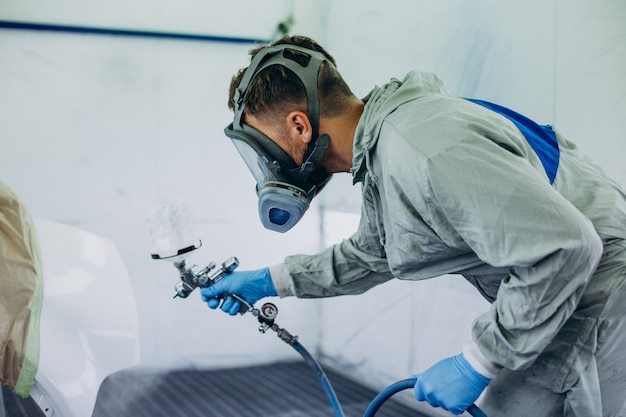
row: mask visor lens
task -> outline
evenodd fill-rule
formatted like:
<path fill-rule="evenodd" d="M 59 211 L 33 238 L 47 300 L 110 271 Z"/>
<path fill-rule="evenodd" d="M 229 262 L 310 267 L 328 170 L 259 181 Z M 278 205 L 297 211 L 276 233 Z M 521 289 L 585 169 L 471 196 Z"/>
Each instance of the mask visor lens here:
<path fill-rule="evenodd" d="M 267 157 L 258 153 L 249 145 L 245 142 L 237 139 L 231 138 L 232 141 L 243 160 L 255 179 L 259 188 L 268 182 L 279 180 L 270 169 L 270 163 Z"/>

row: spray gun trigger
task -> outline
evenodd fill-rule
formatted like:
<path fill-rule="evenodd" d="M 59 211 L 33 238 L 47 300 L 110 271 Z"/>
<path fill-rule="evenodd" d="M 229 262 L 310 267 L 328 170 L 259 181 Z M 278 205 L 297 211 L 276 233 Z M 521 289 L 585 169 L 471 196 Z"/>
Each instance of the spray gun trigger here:
<path fill-rule="evenodd" d="M 229 296 L 232 296 L 235 300 L 239 301 L 240 305 L 239 314 L 244 314 L 249 311 L 253 310 L 253 306 L 244 299 L 236 294 L 233 294 Z"/>

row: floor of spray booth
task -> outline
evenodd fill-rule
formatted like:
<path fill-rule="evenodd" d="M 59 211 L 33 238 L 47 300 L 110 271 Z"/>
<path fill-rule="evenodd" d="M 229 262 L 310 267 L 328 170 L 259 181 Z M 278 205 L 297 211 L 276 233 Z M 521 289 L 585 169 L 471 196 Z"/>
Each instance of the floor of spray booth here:
<path fill-rule="evenodd" d="M 297 361 L 241 368 L 233 368 L 201 371 L 197 370 L 179 370 L 164 372 L 131 369 L 116 373 L 105 379 L 98 394 L 93 417 L 327 417 L 335 415 L 319 381 L 306 363 Z M 326 374 L 331 383 L 347 417 L 362 417 L 369 404 L 378 393 L 331 370 L 325 369 Z M 3 387 L 6 417 L 37 417 L 43 415 L 30 399 L 23 400 Z M 392 396 L 379 410 L 375 417 L 414 417 L 425 416 Z"/>

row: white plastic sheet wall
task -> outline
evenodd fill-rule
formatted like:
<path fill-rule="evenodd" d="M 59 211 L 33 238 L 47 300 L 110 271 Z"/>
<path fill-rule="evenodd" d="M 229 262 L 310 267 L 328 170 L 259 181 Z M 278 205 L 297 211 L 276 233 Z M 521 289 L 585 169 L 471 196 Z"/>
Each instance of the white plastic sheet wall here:
<path fill-rule="evenodd" d="M 247 45 L 0 30 L 0 176 L 26 201 L 34 215 L 77 226 L 107 236 L 119 246 L 129 268 L 138 302 L 143 363 L 168 366 L 223 366 L 278 359 L 292 354 L 273 335 L 257 335 L 253 318 L 233 318 L 206 310 L 195 293 L 189 300 L 170 300 L 177 273 L 170 264 L 149 260 L 150 239 L 145 216 L 146 207 L 167 198 L 182 197 L 188 201 L 204 246 L 192 259 L 200 264 L 238 255 L 245 270 L 279 262 L 288 253 L 317 251 L 321 242 L 330 243 L 350 234 L 355 217 L 332 212 L 358 213 L 360 195 L 347 176 L 338 176 L 319 199 L 324 208 L 323 223 L 315 207 L 293 232 L 283 235 L 264 231 L 258 222 L 253 180 L 221 131 L 231 117 L 225 105 L 230 76 L 246 62 Z M 488 0 L 399 0 L 389 1 L 337 0 L 330 2 L 286 2 L 282 7 L 295 9 L 295 31 L 317 37 L 335 57 L 341 70 L 357 95 L 365 95 L 374 84 L 382 84 L 415 68 L 437 72 L 445 81 L 450 93 L 490 100 L 515 109 L 543 123 L 553 123 L 605 167 L 619 182 L 626 185 L 626 142 L 623 137 L 626 126 L 626 7 L 623 0 L 532 0 L 524 2 Z M 323 300 L 280 300 L 280 324 L 297 334 L 308 348 L 319 347 L 325 361 L 378 387 L 422 369 L 445 356 L 456 353 L 469 335 L 471 320 L 488 306 L 460 277 L 445 277 L 420 283 L 391 282 L 362 296 Z M 236 22 L 243 32 L 232 32 L 229 18 L 219 19 L 226 28 L 224 34 L 270 36 L 273 28 L 254 26 L 261 11 L 240 7 Z M 224 2 L 184 2 L 177 11 L 196 23 L 195 7 L 220 9 Z M 163 2 L 131 2 L 127 13 L 156 15 Z M 0 1 L 2 19 L 18 18 L 8 13 L 12 1 Z M 268 9 L 278 20 L 287 15 L 277 8 Z M 68 8 L 71 0 L 53 4 Z"/>
<path fill-rule="evenodd" d="M 232 255 L 239 257 L 242 269 L 252 269 L 279 262 L 289 251 L 315 251 L 319 246 L 319 222 L 315 208 L 291 234 L 281 235 L 264 230 L 258 220 L 253 179 L 222 130 L 233 118 L 226 106 L 230 77 L 247 62 L 248 44 L 171 40 L 0 29 L 0 176 L 26 202 L 33 215 L 82 228 L 109 238 L 119 247 L 129 271 L 138 305 L 142 364 L 158 366 L 226 366 L 275 360 L 296 354 L 275 336 L 258 334 L 256 321 L 250 316 L 234 318 L 209 310 L 195 291 L 187 300 L 172 299 L 179 272 L 168 262 L 151 260 L 151 240 L 145 211 L 149 206 L 173 199 L 185 199 L 194 217 L 197 236 L 204 244 L 189 260 L 203 267 L 211 260 L 219 264 Z M 240 25 L 239 37 L 271 37 L 275 28 L 267 19 L 255 19 L 256 7 L 230 21 L 225 13 L 217 26 L 211 26 L 204 34 L 229 36 L 232 24 Z M 317 324 L 309 318 L 315 303 L 294 303 L 289 299 L 278 306 L 291 312 L 281 314 L 280 324 L 309 339 L 317 339 Z M 1 1 L 0 19 L 28 20 L 28 9 L 18 5 L 19 12 L 11 13 L 12 2 Z M 76 3 L 69 0 L 45 6 L 30 1 L 34 22 L 44 23 L 42 8 L 69 8 Z M 117 2 L 117 9 L 140 20 L 142 12 L 153 12 L 134 3 Z M 270 11 L 276 24 L 289 13 L 285 1 Z M 199 2 L 196 7 L 180 6 L 191 17 L 205 11 L 209 3 Z M 102 27 L 115 27 L 111 14 L 87 23 Z M 67 12 L 74 20 L 62 21 L 57 16 L 52 23 L 80 25 L 82 16 Z M 138 29 L 186 31 L 186 27 L 168 28 L 142 26 Z M 105 299 L 101 302 L 115 304 L 116 299 Z M 212 8 L 219 9 L 219 4 L 213 1 Z"/>

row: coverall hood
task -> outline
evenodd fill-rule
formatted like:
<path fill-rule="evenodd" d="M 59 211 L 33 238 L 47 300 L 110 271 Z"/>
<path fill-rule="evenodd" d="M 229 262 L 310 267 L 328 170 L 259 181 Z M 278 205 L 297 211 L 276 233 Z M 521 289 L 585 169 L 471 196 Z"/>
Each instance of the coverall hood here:
<path fill-rule="evenodd" d="M 401 81 L 394 78 L 387 84 L 381 87 L 377 86 L 363 99 L 365 107 L 355 133 L 353 149 L 353 159 L 351 171 L 354 184 L 363 181 L 365 156 L 376 144 L 385 118 L 400 106 L 421 96 L 434 93 L 447 94 L 446 88 L 442 80 L 435 74 L 426 72 L 410 71 Z"/>

